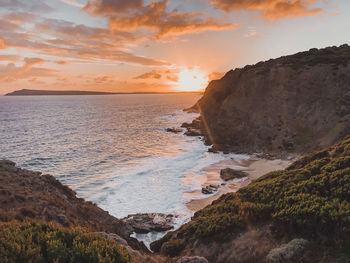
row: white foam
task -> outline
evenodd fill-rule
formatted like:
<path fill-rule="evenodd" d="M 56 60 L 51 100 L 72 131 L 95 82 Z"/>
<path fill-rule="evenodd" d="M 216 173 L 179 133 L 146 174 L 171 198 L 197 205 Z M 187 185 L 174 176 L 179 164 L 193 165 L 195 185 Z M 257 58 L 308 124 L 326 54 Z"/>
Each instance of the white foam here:
<path fill-rule="evenodd" d="M 211 165 L 224 160 L 234 159 L 238 161 L 249 158 L 245 155 L 227 154 L 220 153 L 216 154 L 208 152 L 208 147 L 197 137 L 189 137 L 182 134 L 171 134 L 169 143 L 162 148 L 153 156 L 145 157 L 116 168 L 110 178 L 115 178 L 108 184 L 110 189 L 114 189 L 98 203 L 102 208 L 108 211 L 113 215 L 119 218 L 123 218 L 130 214 L 139 213 L 162 213 L 179 215 L 178 220 L 175 227 L 177 228 L 190 219 L 193 214 L 186 206 L 186 203 L 194 199 L 209 197 L 200 193 L 198 195 L 188 194 L 200 190 L 205 180 L 206 173 L 203 169 Z M 180 126 L 185 121 L 189 122 L 199 114 L 189 114 L 182 111 L 178 111 L 170 116 L 163 116 L 158 119 L 163 120 L 168 125 Z M 147 244 L 163 236 L 165 233 L 134 234 L 135 237 Z"/>

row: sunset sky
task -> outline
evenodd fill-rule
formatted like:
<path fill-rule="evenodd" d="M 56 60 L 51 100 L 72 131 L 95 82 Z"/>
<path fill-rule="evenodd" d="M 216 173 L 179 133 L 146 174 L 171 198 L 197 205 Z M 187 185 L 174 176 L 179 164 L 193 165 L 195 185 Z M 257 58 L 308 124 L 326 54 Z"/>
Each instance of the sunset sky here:
<path fill-rule="evenodd" d="M 221 77 L 223 73 L 234 68 L 316 47 L 323 47 L 350 43 L 350 0 L 157 0 L 153 1 L 135 0 L 0 0 L 0 95 L 19 89 L 84 90 L 126 92 L 196 91 L 205 88 L 209 80 Z"/>

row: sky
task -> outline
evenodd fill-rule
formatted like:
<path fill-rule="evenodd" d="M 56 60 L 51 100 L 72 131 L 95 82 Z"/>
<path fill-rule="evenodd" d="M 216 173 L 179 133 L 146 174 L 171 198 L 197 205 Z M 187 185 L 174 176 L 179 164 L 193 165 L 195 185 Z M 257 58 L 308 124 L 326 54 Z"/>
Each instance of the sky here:
<path fill-rule="evenodd" d="M 313 48 L 350 44 L 350 0 L 344 0 L 0 0 L 0 95 L 20 89 L 105 91 L 112 92 L 158 92 L 199 91 L 204 89 L 210 80 L 222 77 L 224 73 L 232 69 Z"/>

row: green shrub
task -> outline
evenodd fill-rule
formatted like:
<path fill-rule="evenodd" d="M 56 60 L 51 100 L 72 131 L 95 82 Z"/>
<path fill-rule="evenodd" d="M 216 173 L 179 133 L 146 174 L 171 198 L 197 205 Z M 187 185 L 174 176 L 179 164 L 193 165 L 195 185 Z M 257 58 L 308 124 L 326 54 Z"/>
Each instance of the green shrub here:
<path fill-rule="evenodd" d="M 125 263 L 129 262 L 129 256 L 125 248 L 119 246 L 114 241 L 108 240 L 96 234 L 89 233 L 84 230 L 79 228 L 67 229 L 49 224 L 33 223 L 2 223 L 0 226 L 0 262 L 4 263 L 21 262 L 44 263 L 44 262 L 71 263 L 88 263 L 101 262 L 105 263 L 110 262 L 121 263 Z"/>

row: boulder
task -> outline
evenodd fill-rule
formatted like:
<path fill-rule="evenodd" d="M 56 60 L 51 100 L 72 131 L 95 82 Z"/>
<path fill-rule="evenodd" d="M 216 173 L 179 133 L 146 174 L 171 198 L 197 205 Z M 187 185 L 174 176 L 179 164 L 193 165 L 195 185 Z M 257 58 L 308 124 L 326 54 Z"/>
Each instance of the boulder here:
<path fill-rule="evenodd" d="M 159 232 L 163 232 L 172 229 L 174 226 L 174 220 L 175 220 L 177 216 L 169 214 L 155 213 L 146 213 L 142 214 L 135 214 L 129 215 L 121 220 L 126 223 L 128 225 L 133 229 L 133 232 L 140 233 Z"/>
<path fill-rule="evenodd" d="M 212 194 L 218 191 L 219 186 L 212 185 L 208 185 L 208 186 L 202 188 L 201 192 L 204 194 Z"/>
<path fill-rule="evenodd" d="M 203 257 L 195 256 L 193 257 L 183 257 L 176 261 L 176 263 L 209 263 L 207 259 Z"/>
<path fill-rule="evenodd" d="M 97 232 L 95 233 L 107 239 L 115 241 L 118 244 L 124 246 L 128 246 L 128 245 L 127 241 L 118 235 L 113 233 L 99 232 Z"/>
<path fill-rule="evenodd" d="M 187 132 L 186 130 L 185 135 L 190 136 L 202 136 L 202 133 L 200 129 L 192 128 L 187 128 Z"/>
<path fill-rule="evenodd" d="M 172 128 L 167 128 L 166 131 L 168 132 L 177 133 L 181 133 L 183 131 L 182 128 L 176 127 L 170 127 Z"/>
<path fill-rule="evenodd" d="M 293 239 L 292 241 L 277 248 L 271 250 L 266 257 L 266 262 L 271 263 L 280 263 L 297 262 L 301 262 L 301 258 L 308 245 L 308 241 L 304 239 Z"/>
<path fill-rule="evenodd" d="M 225 181 L 226 181 L 239 178 L 247 177 L 249 175 L 246 172 L 233 169 L 229 168 L 225 168 L 220 171 L 220 177 Z"/>

